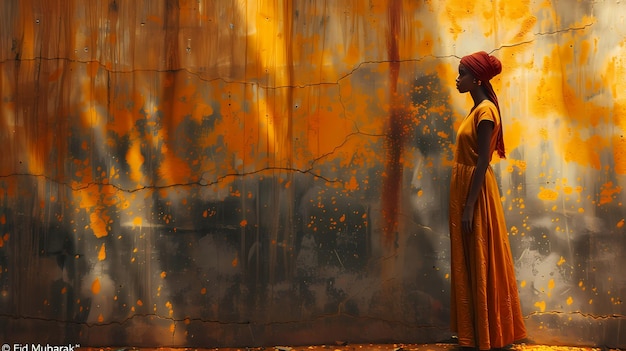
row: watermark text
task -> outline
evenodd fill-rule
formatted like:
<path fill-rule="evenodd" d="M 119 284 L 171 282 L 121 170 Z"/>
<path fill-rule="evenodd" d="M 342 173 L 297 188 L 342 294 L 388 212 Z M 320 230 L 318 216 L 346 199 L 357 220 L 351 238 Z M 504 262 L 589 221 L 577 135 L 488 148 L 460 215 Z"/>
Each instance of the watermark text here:
<path fill-rule="evenodd" d="M 76 351 L 74 350 L 81 346 L 78 344 L 74 344 L 58 345 L 35 343 L 26 343 L 22 344 L 18 343 L 12 344 L 3 344 L 0 351 Z"/>

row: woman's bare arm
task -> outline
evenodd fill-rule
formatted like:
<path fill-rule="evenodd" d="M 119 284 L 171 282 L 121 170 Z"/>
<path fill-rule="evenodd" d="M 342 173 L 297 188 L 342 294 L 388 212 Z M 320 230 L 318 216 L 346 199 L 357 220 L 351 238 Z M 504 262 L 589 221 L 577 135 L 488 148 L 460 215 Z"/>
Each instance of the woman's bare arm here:
<path fill-rule="evenodd" d="M 472 178 L 469 192 L 466 201 L 462 217 L 462 227 L 464 235 L 472 232 L 474 207 L 484 181 L 486 171 L 490 161 L 490 144 L 495 122 L 484 120 L 479 122 L 477 130 L 478 138 L 478 158 L 476 167 Z"/>

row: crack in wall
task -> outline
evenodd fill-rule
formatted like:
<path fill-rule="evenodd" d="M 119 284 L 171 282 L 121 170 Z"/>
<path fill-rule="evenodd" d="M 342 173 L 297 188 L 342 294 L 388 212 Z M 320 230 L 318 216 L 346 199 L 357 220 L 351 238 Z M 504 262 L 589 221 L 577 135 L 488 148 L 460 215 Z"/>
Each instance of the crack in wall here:
<path fill-rule="evenodd" d="M 233 177 L 244 177 L 270 171 L 283 171 L 307 174 L 331 183 L 338 182 L 342 180 L 328 178 L 321 174 L 313 172 L 315 164 L 332 154 L 346 144 L 349 138 L 356 135 L 362 135 L 372 137 L 386 137 L 386 134 L 372 134 L 359 131 L 359 126 L 355 125 L 357 131 L 347 134 L 343 142 L 333 148 L 333 150 L 309 161 L 311 167 L 303 169 L 288 167 L 266 167 L 246 172 L 224 174 L 213 180 L 203 180 L 185 183 L 175 183 L 164 185 L 147 185 L 132 189 L 128 189 L 116 184 L 97 182 L 90 182 L 77 187 L 71 186 L 66 182 L 60 181 L 44 174 L 15 173 L 0 175 L 1 178 L 25 176 L 42 177 L 48 180 L 67 187 L 74 191 L 82 190 L 94 186 L 110 186 L 120 191 L 131 193 L 149 189 L 165 189 L 179 187 L 202 186 L 211 186 Z M 195 76 L 200 80 L 206 82 L 222 81 L 227 84 L 233 84 L 257 86 L 263 89 L 270 90 L 291 89 L 295 88 L 300 89 L 311 87 L 327 85 L 340 85 L 342 80 L 346 79 L 366 65 L 376 65 L 392 63 L 409 63 L 420 62 L 427 58 L 433 58 L 437 60 L 453 58 L 461 59 L 456 55 L 428 55 L 413 59 L 403 59 L 395 61 L 387 60 L 362 61 L 349 71 L 340 77 L 334 82 L 322 82 L 306 84 L 271 86 L 262 84 L 258 82 L 240 81 L 234 81 L 222 77 L 206 78 L 200 73 L 184 68 L 159 70 L 155 69 L 114 70 L 97 60 L 79 60 L 61 57 L 45 57 L 39 56 L 27 59 L 20 58 L 18 53 L 15 60 L 4 60 L 0 63 L 45 60 L 50 61 L 61 60 L 72 63 L 92 64 L 97 63 L 110 74 L 127 74 L 139 72 L 168 73 L 178 73 L 183 72 Z M 567 28 L 551 31 L 534 33 L 535 36 L 547 36 L 585 30 L 593 26 L 595 21 L 581 26 Z M 535 42 L 535 39 L 512 44 L 502 45 L 492 50 L 491 53 L 507 48 L 521 46 Z M 343 96 L 339 94 L 340 102 L 343 108 L 343 115 L 346 116 L 346 108 L 343 103 Z"/>
<path fill-rule="evenodd" d="M 308 318 L 295 320 L 278 320 L 265 322 L 248 320 L 242 321 L 227 321 L 194 317 L 175 318 L 162 315 L 155 313 L 136 313 L 120 320 L 113 320 L 105 322 L 92 323 L 52 318 L 20 315 L 0 314 L 0 318 L 4 318 L 16 320 L 28 320 L 50 322 L 74 325 L 81 325 L 89 328 L 98 327 L 104 327 L 114 325 L 123 325 L 135 319 L 146 318 L 152 318 L 179 323 L 199 322 L 205 324 L 232 325 L 244 325 L 265 326 L 295 324 L 303 324 L 338 317 L 346 317 L 356 320 L 375 320 L 397 325 L 401 325 L 412 328 L 436 329 L 445 330 L 445 327 L 432 325 L 411 323 L 405 320 L 393 319 L 363 314 L 364 315 L 355 315 L 342 311 L 340 307 L 337 313 L 329 313 L 317 315 L 313 318 Z M 555 315 L 565 318 L 570 318 L 573 316 L 579 316 L 586 319 L 599 320 L 626 320 L 626 315 L 618 314 L 597 315 L 592 313 L 586 313 L 579 311 L 566 312 L 562 311 L 548 311 L 544 312 L 533 312 L 523 317 L 527 320 L 534 317 L 539 317 Z"/>

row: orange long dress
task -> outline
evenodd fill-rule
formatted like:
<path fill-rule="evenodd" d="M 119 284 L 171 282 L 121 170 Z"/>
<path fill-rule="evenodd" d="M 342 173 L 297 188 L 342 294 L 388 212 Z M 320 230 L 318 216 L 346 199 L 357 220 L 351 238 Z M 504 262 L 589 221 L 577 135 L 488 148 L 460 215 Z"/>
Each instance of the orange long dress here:
<path fill-rule="evenodd" d="M 477 162 L 478 150 L 477 126 L 480 121 L 489 120 L 495 123 L 491 144 L 491 156 L 495 149 L 501 121 L 496 107 L 490 100 L 484 100 L 461 123 L 457 132 L 456 147 L 451 179 L 450 212 L 451 258 L 451 323 L 452 331 L 457 333 L 460 346 L 476 347 L 482 350 L 504 347 L 527 337 L 523 320 L 507 230 L 497 182 L 491 166 L 487 168 L 485 179 L 476 203 L 473 221 L 473 232 L 465 237 L 462 233 L 461 219 L 463 210 Z"/>

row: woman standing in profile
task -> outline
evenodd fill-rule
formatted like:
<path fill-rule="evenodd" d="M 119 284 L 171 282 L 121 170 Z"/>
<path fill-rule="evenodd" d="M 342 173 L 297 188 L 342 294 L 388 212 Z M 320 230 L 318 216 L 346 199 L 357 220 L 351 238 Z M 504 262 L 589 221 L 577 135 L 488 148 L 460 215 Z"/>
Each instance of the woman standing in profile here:
<path fill-rule="evenodd" d="M 502 71 L 501 61 L 483 51 L 461 58 L 455 86 L 461 94 L 469 92 L 474 102 L 474 106 L 458 128 L 451 181 L 450 208 L 451 262 L 451 321 L 452 331 L 457 333 L 459 346 L 485 350 L 501 348 L 527 337 L 523 320 L 505 219 L 497 182 L 489 163 L 495 150 L 501 158 L 505 157 L 501 118 L 497 97 L 489 81 Z"/>

